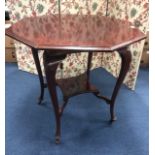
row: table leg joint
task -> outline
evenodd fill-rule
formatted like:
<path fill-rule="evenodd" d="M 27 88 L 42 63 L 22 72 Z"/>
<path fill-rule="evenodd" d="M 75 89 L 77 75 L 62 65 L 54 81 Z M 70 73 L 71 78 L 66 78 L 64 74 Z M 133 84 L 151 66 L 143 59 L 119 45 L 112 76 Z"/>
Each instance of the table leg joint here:
<path fill-rule="evenodd" d="M 106 101 L 106 103 L 110 105 L 111 104 L 111 100 L 108 98 L 104 96 L 99 93 L 94 93 L 95 96 Z"/>

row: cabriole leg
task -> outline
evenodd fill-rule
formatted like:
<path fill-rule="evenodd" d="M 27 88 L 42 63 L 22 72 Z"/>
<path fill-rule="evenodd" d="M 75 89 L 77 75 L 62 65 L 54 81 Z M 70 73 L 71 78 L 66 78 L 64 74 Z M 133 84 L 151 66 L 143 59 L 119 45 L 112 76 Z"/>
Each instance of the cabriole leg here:
<path fill-rule="evenodd" d="M 45 51 L 43 57 L 45 71 L 47 82 L 47 84 L 49 91 L 52 103 L 54 110 L 56 122 L 56 137 L 55 141 L 57 144 L 60 143 L 61 127 L 61 115 L 59 106 L 57 96 L 56 87 L 57 85 L 55 77 L 57 68 L 59 64 L 60 62 L 61 64 L 61 60 L 63 60 L 66 56 L 67 55 L 62 55 L 64 54 L 57 56 L 59 55 L 54 55 L 51 53 L 47 51 Z"/>
<path fill-rule="evenodd" d="M 38 50 L 33 48 L 32 49 L 32 53 L 36 67 L 38 73 L 40 84 L 41 92 L 40 93 L 39 100 L 38 104 L 41 104 L 42 101 L 44 96 L 44 87 L 45 89 L 44 79 L 42 73 L 41 67 L 38 55 Z"/>
<path fill-rule="evenodd" d="M 116 98 L 122 83 L 123 83 L 124 80 L 129 69 L 131 61 L 131 52 L 129 51 L 125 48 L 118 51 L 118 52 L 122 60 L 120 73 L 115 86 L 113 91 L 112 96 L 110 103 L 110 109 L 111 121 L 115 121 L 117 119 L 114 113 L 114 109 L 115 101 Z"/>

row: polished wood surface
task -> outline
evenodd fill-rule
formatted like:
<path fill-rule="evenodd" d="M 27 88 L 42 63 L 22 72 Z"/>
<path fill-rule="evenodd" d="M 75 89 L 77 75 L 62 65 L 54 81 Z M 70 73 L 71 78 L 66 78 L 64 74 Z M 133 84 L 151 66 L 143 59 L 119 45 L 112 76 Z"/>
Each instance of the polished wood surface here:
<path fill-rule="evenodd" d="M 66 106 L 69 98 L 71 96 L 86 92 L 86 93 L 91 92 L 96 96 L 104 100 L 109 104 L 110 108 L 110 121 L 112 122 L 116 120 L 116 116 L 114 110 L 116 98 L 120 89 L 122 83 L 130 67 L 132 57 L 131 52 L 127 50 L 129 45 L 139 41 L 145 38 L 145 35 L 141 31 L 134 27 L 127 21 L 120 20 L 108 17 L 98 16 L 85 15 L 81 16 L 73 15 L 53 15 L 47 16 L 25 18 L 10 27 L 11 28 L 6 29 L 6 34 L 11 37 L 31 47 L 34 60 L 38 73 L 40 82 L 40 86 L 41 90 L 39 100 L 39 104 L 41 104 L 44 96 L 44 89 L 47 85 L 49 91 L 54 111 L 56 124 L 56 135 L 55 139 L 56 143 L 60 143 L 61 131 L 61 117 Z M 90 84 L 90 72 L 92 56 L 92 52 L 111 52 L 115 51 L 116 49 L 121 59 L 121 67 L 119 77 L 118 77 L 111 96 L 112 97 L 108 98 L 100 94 L 100 93 L 95 87 Z M 88 56 L 87 71 L 83 74 L 73 78 L 57 80 L 55 77 L 57 69 L 59 65 L 63 68 L 62 62 L 66 57 L 68 53 L 83 52 L 83 51 L 88 52 Z M 45 71 L 47 84 L 45 84 L 41 69 L 38 53 L 40 49 L 44 50 L 43 58 L 43 62 Z M 59 85 L 63 93 L 63 100 L 64 102 L 61 107 L 59 104 L 56 89 L 57 85 Z"/>
<path fill-rule="evenodd" d="M 104 16 L 82 15 L 84 16 L 76 15 L 61 15 L 61 19 L 59 15 L 49 15 L 51 16 L 44 15 L 46 16 L 33 17 L 25 18 L 15 24 L 13 24 L 10 28 L 6 29 L 6 35 L 10 36 L 15 39 L 31 47 L 39 49 L 46 49 L 71 50 L 102 51 L 113 51 L 120 48 L 127 46 L 133 43 L 141 40 L 145 38 L 145 35 L 138 29 L 133 27 L 130 22 Z"/>

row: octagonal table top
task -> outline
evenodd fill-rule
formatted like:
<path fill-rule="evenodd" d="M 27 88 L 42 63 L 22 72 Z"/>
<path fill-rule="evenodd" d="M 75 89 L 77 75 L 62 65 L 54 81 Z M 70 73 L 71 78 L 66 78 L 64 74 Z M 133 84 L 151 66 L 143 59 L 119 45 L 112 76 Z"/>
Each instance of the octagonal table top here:
<path fill-rule="evenodd" d="M 131 44 L 139 41 L 146 38 L 143 32 L 131 25 L 131 23 L 127 21 L 108 17 L 103 16 L 91 15 L 43 15 L 45 16 L 31 17 L 23 18 L 23 19 L 14 24 L 10 27 L 6 29 L 6 34 L 14 39 L 19 41 L 33 48 L 39 49 L 64 50 L 81 50 L 86 51 L 84 50 L 91 51 L 112 51 L 116 50 L 120 48 L 126 47 Z"/>

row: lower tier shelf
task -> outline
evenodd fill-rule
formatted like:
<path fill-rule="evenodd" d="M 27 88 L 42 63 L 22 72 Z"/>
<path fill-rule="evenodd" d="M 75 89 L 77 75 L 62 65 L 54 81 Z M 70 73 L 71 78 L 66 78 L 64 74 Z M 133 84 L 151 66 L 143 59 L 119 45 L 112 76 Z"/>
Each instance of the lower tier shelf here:
<path fill-rule="evenodd" d="M 80 94 L 90 92 L 95 93 L 99 93 L 98 89 L 94 86 L 90 84 L 88 80 L 87 75 L 86 73 L 82 74 L 78 76 L 65 79 L 61 79 L 59 80 L 58 78 L 57 83 L 61 89 L 64 96 L 64 98 L 68 99 L 70 97 Z"/>

